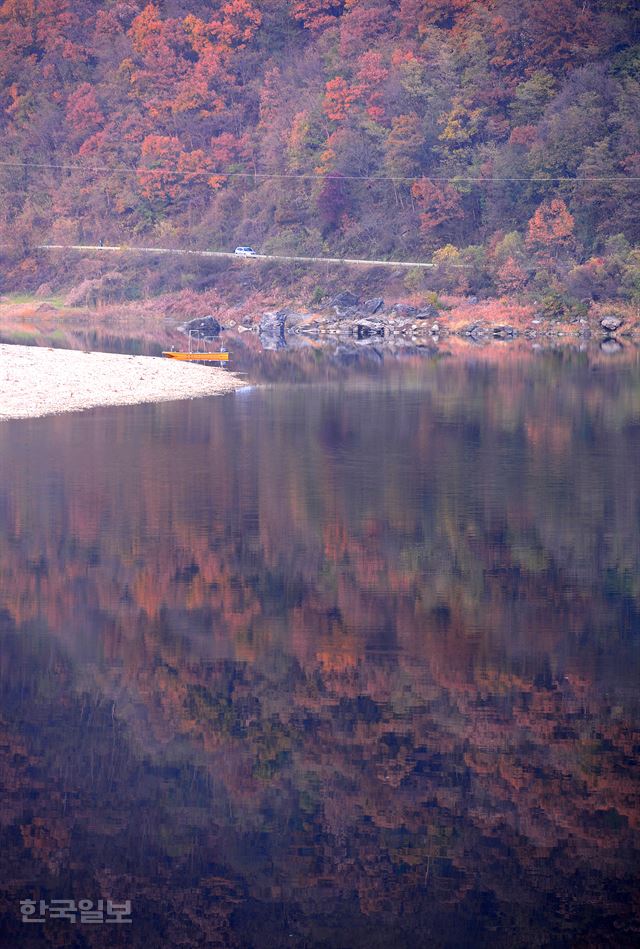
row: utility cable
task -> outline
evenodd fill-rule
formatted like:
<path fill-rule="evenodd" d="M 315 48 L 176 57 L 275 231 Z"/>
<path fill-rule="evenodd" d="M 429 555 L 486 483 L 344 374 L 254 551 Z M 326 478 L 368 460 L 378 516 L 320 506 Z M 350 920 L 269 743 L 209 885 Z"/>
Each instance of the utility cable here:
<path fill-rule="evenodd" d="M 492 177 L 420 175 L 407 176 L 360 175 L 309 173 L 285 173 L 250 171 L 237 172 L 180 170 L 173 168 L 148 168 L 143 166 L 135 168 L 124 166 L 111 167 L 105 166 L 86 166 L 69 164 L 17 162 L 0 161 L 0 167 L 73 171 L 88 173 L 110 174 L 123 173 L 131 175 L 141 172 L 155 172 L 175 176 L 189 176 L 258 179 L 330 180 L 412 182 L 424 180 L 448 183 L 477 183 L 481 184 L 504 183 L 531 183 L 542 184 L 565 183 L 625 183 L 640 182 L 640 177 L 630 176 L 583 176 L 513 177 L 500 176 Z"/>

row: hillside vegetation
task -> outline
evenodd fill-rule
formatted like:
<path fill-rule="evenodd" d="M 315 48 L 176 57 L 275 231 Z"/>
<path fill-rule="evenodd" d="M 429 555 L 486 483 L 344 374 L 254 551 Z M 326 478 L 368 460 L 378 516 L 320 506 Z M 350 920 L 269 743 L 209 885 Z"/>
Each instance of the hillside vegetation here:
<path fill-rule="evenodd" d="M 409 260 L 435 259 L 439 283 L 486 294 L 510 294 L 552 287 L 574 300 L 640 299 L 640 148 L 640 16 L 633 0 L 423 0 L 183 0 L 146 4 L 140 0 L 6 0 L 0 7 L 0 216 L 2 238 L 23 255 L 42 238 L 63 242 L 151 238 L 165 243 L 226 249 L 249 242 L 265 253 L 327 254 Z"/>

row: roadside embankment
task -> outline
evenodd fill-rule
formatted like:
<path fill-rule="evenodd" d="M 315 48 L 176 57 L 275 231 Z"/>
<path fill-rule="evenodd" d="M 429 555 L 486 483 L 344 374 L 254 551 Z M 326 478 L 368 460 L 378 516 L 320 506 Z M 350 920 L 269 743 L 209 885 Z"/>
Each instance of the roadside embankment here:
<path fill-rule="evenodd" d="M 35 417 L 82 410 L 99 406 L 120 405 L 188 399 L 230 392 L 247 384 L 233 374 L 220 368 L 177 362 L 159 357 L 136 356 L 12 345 L 0 345 L 0 420 Z"/>

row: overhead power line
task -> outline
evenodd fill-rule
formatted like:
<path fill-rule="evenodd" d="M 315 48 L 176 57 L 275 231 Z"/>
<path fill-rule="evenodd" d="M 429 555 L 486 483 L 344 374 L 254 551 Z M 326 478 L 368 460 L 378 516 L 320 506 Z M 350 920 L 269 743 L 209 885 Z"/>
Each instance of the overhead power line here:
<path fill-rule="evenodd" d="M 424 180 L 448 183 L 475 183 L 482 184 L 505 183 L 531 183 L 542 184 L 565 183 L 627 183 L 640 182 L 640 177 L 628 176 L 573 176 L 523 177 L 496 176 L 492 177 L 468 176 L 442 176 L 425 174 L 413 176 L 355 175 L 335 173 L 331 174 L 313 173 L 287 173 L 248 171 L 237 172 L 180 170 L 173 168 L 157 168 L 118 166 L 113 167 L 50 163 L 0 161 L 0 167 L 49 170 L 73 171 L 92 174 L 118 174 L 135 175 L 138 171 L 149 172 L 160 172 L 172 175 L 235 178 L 257 179 L 332 180 L 408 182 L 414 182 Z"/>

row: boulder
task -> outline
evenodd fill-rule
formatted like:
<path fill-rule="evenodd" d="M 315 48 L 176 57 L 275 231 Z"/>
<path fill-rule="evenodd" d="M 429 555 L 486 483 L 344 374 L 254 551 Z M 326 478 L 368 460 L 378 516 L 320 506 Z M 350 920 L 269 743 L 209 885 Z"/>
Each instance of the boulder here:
<path fill-rule="evenodd" d="M 268 311 L 263 314 L 258 327 L 260 337 L 284 340 L 286 331 L 293 333 L 298 332 L 297 328 L 300 323 L 307 319 L 306 315 L 287 308 L 282 308 L 276 311 Z"/>
<path fill-rule="evenodd" d="M 276 311 L 264 312 L 259 324 L 259 332 L 261 336 L 279 337 L 284 339 L 287 316 L 286 310 L 282 309 Z"/>
<path fill-rule="evenodd" d="M 390 329 L 403 331 L 407 329 L 417 328 L 417 324 L 414 324 L 412 318 L 399 318 L 388 323 Z"/>
<path fill-rule="evenodd" d="M 361 309 L 368 314 L 373 315 L 380 311 L 384 306 L 384 302 L 383 298 L 373 298 L 366 301 L 362 304 Z"/>
<path fill-rule="evenodd" d="M 351 306 L 344 308 L 336 305 L 333 309 L 337 317 L 341 320 L 359 319 L 363 314 L 363 309 L 359 306 Z"/>
<path fill-rule="evenodd" d="M 188 321 L 177 328 L 187 335 L 200 339 L 211 338 L 219 335 L 221 327 L 217 319 L 210 315 L 197 318 Z"/>
<path fill-rule="evenodd" d="M 418 308 L 405 304 L 395 304 L 391 310 L 391 314 L 395 317 L 410 317 L 415 318 L 419 311 Z"/>
<path fill-rule="evenodd" d="M 331 302 L 331 305 L 338 308 L 343 309 L 347 307 L 357 306 L 359 303 L 359 299 L 355 294 L 345 289 L 336 295 Z"/>
<path fill-rule="evenodd" d="M 475 341 L 481 341 L 486 339 L 487 334 L 487 330 L 485 326 L 481 324 L 475 324 L 473 323 L 459 331 L 458 335 L 468 337 Z"/>
<path fill-rule="evenodd" d="M 415 320 L 436 320 L 440 317 L 440 313 L 436 306 L 429 304 L 415 312 Z"/>
<path fill-rule="evenodd" d="M 287 327 L 292 327 L 308 319 L 310 315 L 290 309 L 281 310 L 285 315 Z"/>
<path fill-rule="evenodd" d="M 518 332 L 516 328 L 508 325 L 502 326 L 493 326 L 492 331 L 493 337 L 499 339 L 512 339 L 518 336 Z"/>
<path fill-rule="evenodd" d="M 602 328 L 609 333 L 613 333 L 619 329 L 623 325 L 623 320 L 614 314 L 608 314 L 599 322 Z"/>

